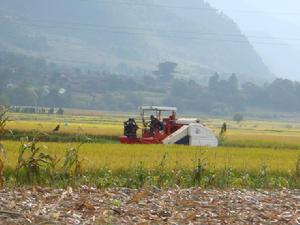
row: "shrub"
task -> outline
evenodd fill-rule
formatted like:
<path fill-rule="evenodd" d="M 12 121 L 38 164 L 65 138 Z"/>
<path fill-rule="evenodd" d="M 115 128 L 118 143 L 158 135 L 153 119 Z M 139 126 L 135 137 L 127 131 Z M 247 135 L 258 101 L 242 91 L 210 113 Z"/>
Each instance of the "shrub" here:
<path fill-rule="evenodd" d="M 61 108 L 59 108 L 57 112 L 55 113 L 59 115 L 63 115 L 64 114 L 64 110 Z"/>
<path fill-rule="evenodd" d="M 242 113 L 237 113 L 233 116 L 233 120 L 239 123 L 239 122 L 243 121 L 244 117 Z"/>
<path fill-rule="evenodd" d="M 23 141 L 19 149 L 19 154 L 16 169 L 17 180 L 20 180 L 22 176 L 18 176 L 24 172 L 26 176 L 26 181 L 32 184 L 37 183 L 39 184 L 42 183 L 42 179 L 52 176 L 55 169 L 56 162 L 57 162 L 55 158 L 46 153 L 41 151 L 41 148 L 37 146 L 38 138 L 36 136 L 31 142 Z"/>

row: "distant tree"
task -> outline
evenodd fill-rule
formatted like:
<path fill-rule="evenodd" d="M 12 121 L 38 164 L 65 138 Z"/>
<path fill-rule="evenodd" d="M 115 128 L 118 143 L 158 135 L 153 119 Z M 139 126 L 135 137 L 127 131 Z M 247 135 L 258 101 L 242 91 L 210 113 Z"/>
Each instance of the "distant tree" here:
<path fill-rule="evenodd" d="M 153 72 L 160 78 L 165 81 L 173 79 L 174 77 L 175 70 L 178 65 L 177 63 L 166 61 L 167 62 L 160 63 L 158 66 L 158 70 Z"/>
<path fill-rule="evenodd" d="M 59 115 L 63 115 L 64 114 L 64 110 L 61 108 L 59 108 L 57 112 L 55 113 Z"/>
<path fill-rule="evenodd" d="M 275 79 L 266 89 L 268 104 L 271 109 L 278 110 L 291 111 L 295 111 L 297 108 L 298 97 L 296 96 L 295 87 L 294 83 L 292 81 L 285 79 Z"/>
<path fill-rule="evenodd" d="M 248 82 L 242 85 L 241 94 L 244 96 L 245 100 L 245 104 L 248 106 L 255 106 L 264 107 L 262 106 L 266 105 L 266 95 L 263 87 L 261 87 L 250 82 Z"/>
<path fill-rule="evenodd" d="M 55 110 L 54 108 L 50 108 L 48 111 L 48 114 L 54 114 Z"/>
<path fill-rule="evenodd" d="M 239 122 L 243 121 L 244 117 L 242 113 L 237 113 L 233 116 L 233 120 L 239 123 Z"/>
<path fill-rule="evenodd" d="M 239 82 L 237 77 L 236 74 L 232 74 L 229 78 L 228 81 L 229 91 L 230 89 L 231 93 L 237 93 L 239 88 Z"/>
<path fill-rule="evenodd" d="M 295 95 L 299 100 L 300 98 L 300 83 L 299 82 L 295 82 Z M 300 110 L 300 103 L 298 100 L 296 104 L 298 110 Z"/>
<path fill-rule="evenodd" d="M 215 73 L 214 75 L 209 78 L 208 86 L 210 91 L 212 91 L 212 92 L 218 89 L 218 84 L 220 77 L 218 73 Z"/>
<path fill-rule="evenodd" d="M 24 113 L 31 114 L 35 114 L 36 113 L 36 109 L 33 107 L 25 107 L 23 108 L 22 109 L 23 114 Z"/>

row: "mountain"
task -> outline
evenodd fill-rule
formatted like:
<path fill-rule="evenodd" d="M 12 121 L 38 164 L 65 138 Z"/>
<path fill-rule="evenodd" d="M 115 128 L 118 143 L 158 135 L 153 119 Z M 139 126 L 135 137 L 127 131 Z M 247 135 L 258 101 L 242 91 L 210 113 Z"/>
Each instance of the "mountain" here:
<path fill-rule="evenodd" d="M 152 71 L 160 61 L 175 61 L 179 66 L 178 76 L 192 77 L 201 80 L 206 80 L 215 72 L 226 74 L 236 73 L 242 81 L 264 82 L 273 78 L 271 73 L 247 38 L 243 35 L 235 22 L 224 14 L 219 12 L 203 1 L 192 0 L 187 3 L 182 3 L 178 0 L 166 0 L 163 4 L 156 0 L 137 0 L 133 2 L 82 0 L 2 0 L 0 4 L 0 27 L 4 32 L 0 36 L 0 45 L 2 49 L 39 57 L 43 57 L 49 61 L 78 64 L 99 65 L 111 68 L 118 69 L 121 74 L 129 70 L 125 68 L 143 68 L 137 71 Z M 192 13 L 186 7 L 204 7 L 210 10 L 196 10 Z M 237 34 L 238 38 L 227 37 L 221 34 L 233 34 Z"/>

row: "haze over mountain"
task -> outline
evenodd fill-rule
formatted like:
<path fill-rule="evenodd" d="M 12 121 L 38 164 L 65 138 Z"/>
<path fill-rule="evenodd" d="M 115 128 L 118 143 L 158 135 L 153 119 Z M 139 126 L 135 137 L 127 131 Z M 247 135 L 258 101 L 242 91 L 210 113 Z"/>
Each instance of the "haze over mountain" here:
<path fill-rule="evenodd" d="M 0 4 L 0 24 L 2 32 L 0 36 L 0 43 L 1 49 L 23 53 L 29 55 L 44 57 L 50 61 L 60 62 L 97 64 L 104 66 L 118 68 L 125 73 L 127 68 L 137 67 L 151 72 L 160 61 L 173 61 L 179 64 L 178 76 L 186 76 L 206 80 L 214 71 L 226 74 L 237 73 L 241 81 L 249 81 L 262 82 L 271 80 L 273 76 L 256 51 L 234 21 L 225 15 L 215 10 L 202 0 L 198 1 L 194 0 L 187 2 L 176 0 L 167 0 L 163 2 L 155 0 L 148 0 L 129 2 L 112 1 L 46 0 L 2 0 Z M 189 7 L 204 7 L 209 10 L 185 10 Z M 223 34 L 235 34 L 236 37 L 227 36 Z"/>
<path fill-rule="evenodd" d="M 264 61 L 274 74 L 280 77 L 284 77 L 292 79 L 300 80 L 300 69 L 298 65 L 300 56 L 300 2 L 296 0 L 288 0 L 284 1 L 278 0 L 266 0 L 262 1 L 258 0 L 225 0 L 206 0 L 217 8 L 223 11 L 237 22 L 240 27 L 250 40 L 262 57 Z M 262 44 L 267 42 L 275 44 Z"/>

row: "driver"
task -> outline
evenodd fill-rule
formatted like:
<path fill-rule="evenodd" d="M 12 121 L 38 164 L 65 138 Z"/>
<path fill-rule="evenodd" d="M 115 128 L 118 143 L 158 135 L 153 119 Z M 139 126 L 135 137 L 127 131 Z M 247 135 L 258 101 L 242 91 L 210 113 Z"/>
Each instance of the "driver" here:
<path fill-rule="evenodd" d="M 155 117 L 152 115 L 150 117 L 150 126 L 149 124 L 150 129 L 150 133 L 154 134 L 155 131 L 159 131 L 161 126 L 161 122 Z"/>

